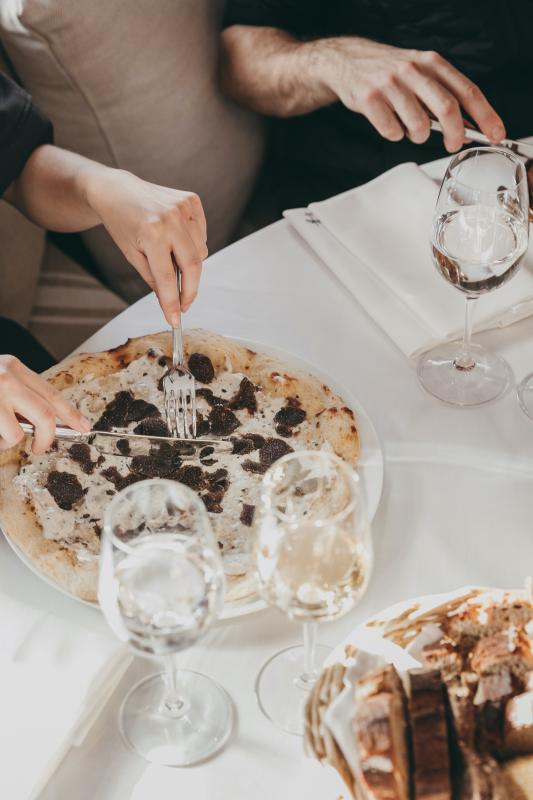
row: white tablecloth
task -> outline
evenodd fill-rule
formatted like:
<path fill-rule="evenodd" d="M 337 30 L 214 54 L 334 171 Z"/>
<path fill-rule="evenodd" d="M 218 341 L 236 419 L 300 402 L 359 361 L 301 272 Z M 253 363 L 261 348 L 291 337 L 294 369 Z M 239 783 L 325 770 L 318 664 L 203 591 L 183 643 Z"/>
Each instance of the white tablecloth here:
<path fill-rule="evenodd" d="M 448 408 L 424 393 L 405 357 L 334 280 L 286 222 L 279 222 L 209 258 L 200 297 L 186 318 L 186 323 L 284 348 L 323 368 L 348 388 L 368 411 L 381 437 L 387 459 L 384 495 L 374 523 L 376 570 L 368 592 L 360 606 L 343 620 L 322 627 L 321 641 L 335 645 L 358 622 L 384 606 L 416 594 L 443 591 L 471 583 L 512 587 L 522 584 L 525 575 L 533 571 L 533 424 L 523 416 L 512 391 L 499 402 L 480 409 L 463 411 Z M 207 672 L 229 689 L 239 717 L 234 737 L 221 755 L 200 766 L 182 770 L 149 766 L 123 745 L 116 724 L 117 709 L 128 686 L 154 667 L 136 661 L 81 747 L 72 749 L 39 800 L 168 800 L 180 797 L 201 800 L 267 800 L 300 796 L 310 800 L 332 800 L 345 793 L 338 775 L 303 757 L 301 740 L 278 731 L 260 713 L 253 693 L 254 679 L 265 657 L 299 639 L 299 629 L 272 610 L 236 622 L 220 624 L 203 643 L 182 656 L 182 663 Z M 0 586 L 15 597 L 24 596 L 80 623 L 101 629 L 104 625 L 97 612 L 81 606 L 47 586 L 20 564 L 2 539 L 0 543 Z M 98 350 L 118 344 L 128 337 L 164 328 L 160 311 L 151 295 L 127 310 L 88 341 L 87 349 Z M 533 319 L 503 330 L 478 337 L 508 358 L 518 377 L 533 369 Z"/>

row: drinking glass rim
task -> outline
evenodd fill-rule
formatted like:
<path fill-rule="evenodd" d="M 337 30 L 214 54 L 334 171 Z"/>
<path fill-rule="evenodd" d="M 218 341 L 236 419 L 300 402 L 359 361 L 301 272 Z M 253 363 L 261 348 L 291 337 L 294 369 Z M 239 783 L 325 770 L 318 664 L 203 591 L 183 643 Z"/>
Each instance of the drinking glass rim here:
<path fill-rule="evenodd" d="M 182 490 L 186 490 L 190 491 L 201 514 L 206 513 L 205 508 L 195 493 L 185 485 L 167 478 L 150 478 L 132 484 L 119 492 L 112 499 L 104 511 L 103 524 L 103 534 L 117 549 L 130 554 L 135 552 L 136 546 L 133 546 L 119 539 L 115 534 L 109 521 L 109 517 L 115 505 L 119 506 L 119 503 L 128 492 L 133 491 L 140 486 L 148 488 L 152 485 L 166 485 L 173 488 L 177 485 Z"/>
<path fill-rule="evenodd" d="M 525 182 L 527 183 L 527 173 L 524 162 L 514 153 L 506 148 L 494 146 L 483 146 L 481 145 L 463 150 L 453 156 L 446 169 L 446 172 L 441 183 L 441 189 L 446 179 L 453 179 L 454 183 L 481 194 L 495 196 L 511 191 L 507 188 L 493 191 L 478 189 L 471 185 L 453 177 L 451 170 L 474 153 L 493 153 L 505 156 L 510 161 L 519 164 L 523 167 L 523 175 L 515 185 L 515 189 L 519 187 Z"/>
<path fill-rule="evenodd" d="M 265 503 L 266 493 L 266 481 L 273 470 L 280 465 L 299 457 L 304 456 L 313 458 L 317 457 L 330 459 L 336 463 L 339 467 L 341 472 L 344 472 L 349 482 L 357 486 L 358 496 L 359 501 L 363 498 L 362 483 L 359 474 L 343 459 L 334 453 L 330 453 L 318 450 L 301 450 L 289 453 L 280 458 L 271 465 L 263 477 L 261 484 L 261 501 Z M 343 519 L 354 510 L 356 503 L 356 498 L 352 497 L 350 501 L 346 507 L 332 516 L 310 520 L 310 523 L 320 527 L 326 524 L 339 521 Z M 291 522 L 290 518 L 281 511 L 276 508 L 269 502 L 270 509 L 276 518 L 284 522 Z"/>

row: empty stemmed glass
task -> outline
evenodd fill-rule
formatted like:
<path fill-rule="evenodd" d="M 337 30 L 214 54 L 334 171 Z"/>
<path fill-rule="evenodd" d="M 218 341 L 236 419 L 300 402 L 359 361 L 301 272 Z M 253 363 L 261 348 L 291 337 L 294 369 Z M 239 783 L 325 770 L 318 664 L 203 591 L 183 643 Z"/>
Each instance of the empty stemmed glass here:
<path fill-rule="evenodd" d="M 260 707 L 268 718 L 285 731 L 295 734 L 303 734 L 303 711 L 309 693 L 317 679 L 319 669 L 330 649 L 316 644 L 317 622 L 338 618 L 353 608 L 366 589 L 372 567 L 372 544 L 363 493 L 359 478 L 346 462 L 332 454 L 320 451 L 300 451 L 283 456 L 269 469 L 263 479 L 255 529 L 255 564 L 260 591 L 267 601 L 285 613 L 292 620 L 304 622 L 304 646 L 290 647 L 271 657 L 262 668 L 256 682 L 256 691 Z"/>
<path fill-rule="evenodd" d="M 149 762 L 174 766 L 184 766 L 199 762 L 218 751 L 226 742 L 231 732 L 233 715 L 231 703 L 224 689 L 203 674 L 187 670 L 175 670 L 174 655 L 197 641 L 212 625 L 223 602 L 224 577 L 219 550 L 203 504 L 196 494 L 182 484 L 170 480 L 154 479 L 135 483 L 115 496 L 105 511 L 100 565 L 99 598 L 102 609 L 111 628 L 137 655 L 165 661 L 165 673 L 157 673 L 141 680 L 126 696 L 120 712 L 120 730 L 127 743 Z"/>
<path fill-rule="evenodd" d="M 504 360 L 471 340 L 473 306 L 476 299 L 502 285 L 515 274 L 528 245 L 529 225 L 529 208 L 527 178 L 523 163 L 508 151 L 493 147 L 467 149 L 452 159 L 442 182 L 435 210 L 431 244 L 434 264 L 448 282 L 464 293 L 466 300 L 465 329 L 462 343 L 448 342 L 440 345 L 419 357 L 418 374 L 424 389 L 441 400 L 455 406 L 475 406 L 494 400 L 505 392 L 511 381 L 510 369 Z"/>

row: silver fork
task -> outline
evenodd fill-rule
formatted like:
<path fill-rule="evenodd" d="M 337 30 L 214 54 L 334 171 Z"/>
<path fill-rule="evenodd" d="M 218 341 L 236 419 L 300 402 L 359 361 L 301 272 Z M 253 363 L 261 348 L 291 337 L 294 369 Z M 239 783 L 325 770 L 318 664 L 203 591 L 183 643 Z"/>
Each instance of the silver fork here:
<path fill-rule="evenodd" d="M 172 360 L 172 365 L 168 373 L 163 379 L 163 388 L 166 420 L 171 436 L 185 438 L 196 438 L 197 427 L 196 412 L 196 400 L 195 381 L 194 377 L 184 362 L 184 356 L 181 317 L 178 326 L 172 328 L 172 343 L 173 347 Z M 180 288 L 179 269 L 178 271 L 178 288 Z"/>

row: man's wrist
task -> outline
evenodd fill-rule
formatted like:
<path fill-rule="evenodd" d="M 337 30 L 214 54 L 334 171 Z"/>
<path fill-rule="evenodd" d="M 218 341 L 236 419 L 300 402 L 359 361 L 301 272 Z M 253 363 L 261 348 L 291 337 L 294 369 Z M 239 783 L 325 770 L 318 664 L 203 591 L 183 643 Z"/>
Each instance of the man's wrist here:
<path fill-rule="evenodd" d="M 308 51 L 308 61 L 310 78 L 323 96 L 329 95 L 330 102 L 335 102 L 338 98 L 339 75 L 343 67 L 342 61 L 344 57 L 342 53 L 343 48 L 339 37 L 321 39 L 309 42 L 304 45 Z"/>

